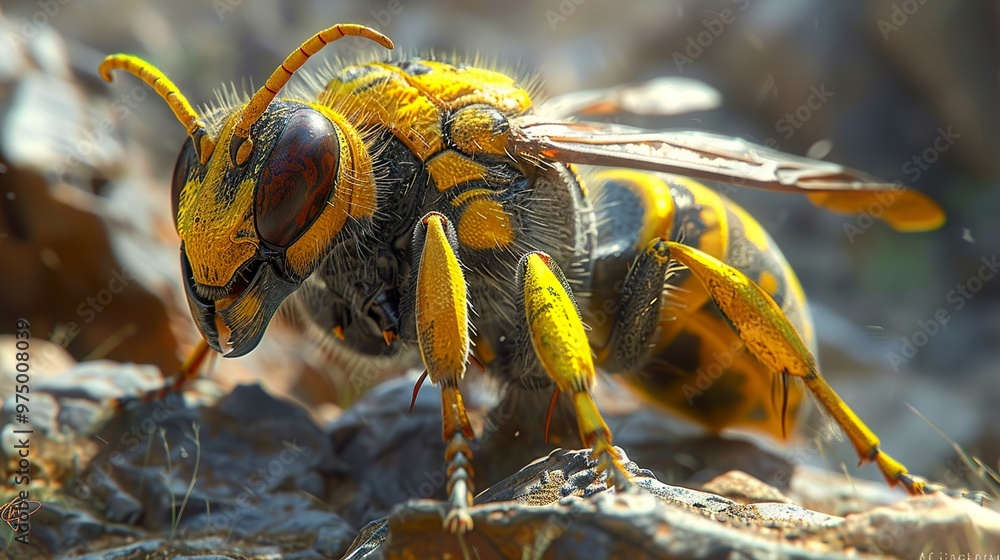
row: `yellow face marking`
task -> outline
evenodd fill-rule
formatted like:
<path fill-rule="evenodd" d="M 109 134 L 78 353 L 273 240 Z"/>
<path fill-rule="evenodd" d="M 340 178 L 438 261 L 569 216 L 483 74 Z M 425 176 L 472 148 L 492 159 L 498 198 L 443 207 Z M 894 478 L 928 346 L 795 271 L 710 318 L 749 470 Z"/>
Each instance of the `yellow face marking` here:
<path fill-rule="evenodd" d="M 218 287 L 225 286 L 245 262 L 256 254 L 259 243 L 252 217 L 254 183 L 250 178 L 239 185 L 232 205 L 223 205 L 217 197 L 228 163 L 228 147 L 232 134 L 234 118 L 230 117 L 220 134 L 219 149 L 214 152 L 215 157 L 211 158 L 203 181 L 192 180 L 187 183 L 180 194 L 178 206 L 177 229 L 190 262 L 194 279 L 199 284 Z"/>
<path fill-rule="evenodd" d="M 443 218 L 438 214 L 427 217 L 425 238 L 418 272 L 416 314 L 418 342 L 422 358 L 432 383 L 444 378 L 460 378 L 464 375 L 466 362 L 469 351 L 467 288 L 462 271 L 445 233 Z"/>
<path fill-rule="evenodd" d="M 203 182 L 189 181 L 180 194 L 177 223 L 178 233 L 185 245 L 195 281 L 207 286 L 224 286 L 232 279 L 239 267 L 256 254 L 259 244 L 253 220 L 252 208 L 255 185 L 254 178 L 245 179 L 238 187 L 232 203 L 227 206 L 216 197 L 229 166 L 228 155 L 235 117 L 230 117 L 220 134 L 219 149 L 210 161 Z M 320 252 L 342 228 L 348 218 L 372 217 L 376 206 L 376 193 L 371 161 L 364 143 L 354 128 L 340 115 L 322 105 L 307 103 L 336 123 L 340 148 L 338 172 L 334 198 L 325 207 L 316 220 L 287 251 L 286 257 L 289 267 L 301 276 L 307 275 L 321 256 Z"/>
<path fill-rule="evenodd" d="M 489 174 L 485 168 L 457 151 L 447 150 L 432 158 L 426 165 L 429 172 L 433 178 L 439 192 L 443 192 L 458 184 L 470 181 L 485 179 Z"/>
<path fill-rule="evenodd" d="M 515 237 L 510 217 L 499 202 L 489 198 L 476 198 L 468 203 L 458 223 L 457 231 L 458 239 L 462 245 L 479 250 L 503 248 L 509 246 L 513 241 Z"/>
<path fill-rule="evenodd" d="M 559 280 L 540 255 L 532 254 L 527 257 L 525 264 L 523 293 L 525 314 L 531 333 L 531 340 L 535 351 L 547 372 L 563 393 L 572 394 L 593 386 L 596 377 L 589 344 L 578 312 Z"/>

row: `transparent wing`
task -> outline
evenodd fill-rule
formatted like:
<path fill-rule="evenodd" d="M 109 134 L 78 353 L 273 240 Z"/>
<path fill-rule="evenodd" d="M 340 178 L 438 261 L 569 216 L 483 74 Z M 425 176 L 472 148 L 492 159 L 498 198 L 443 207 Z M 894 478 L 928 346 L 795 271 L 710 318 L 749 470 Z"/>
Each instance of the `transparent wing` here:
<path fill-rule="evenodd" d="M 791 155 L 739 139 L 701 131 L 653 131 L 614 124 L 554 121 L 525 117 L 512 122 L 509 151 L 528 160 L 542 161 L 547 160 L 599 166 L 610 166 L 671 173 L 759 189 L 807 194 L 812 202 L 831 211 L 850 214 L 868 213 L 901 231 L 923 231 L 941 227 L 945 218 L 943 210 L 927 196 L 898 184 L 884 181 L 862 172 L 833 163 Z"/>
<path fill-rule="evenodd" d="M 548 119 L 556 120 L 575 115 L 589 115 L 627 113 L 642 115 L 666 116 L 714 109 L 720 106 L 722 97 L 718 91 L 705 83 L 687 78 L 671 77 L 663 77 L 640 83 L 571 93 L 553 98 L 536 107 L 536 114 Z"/>

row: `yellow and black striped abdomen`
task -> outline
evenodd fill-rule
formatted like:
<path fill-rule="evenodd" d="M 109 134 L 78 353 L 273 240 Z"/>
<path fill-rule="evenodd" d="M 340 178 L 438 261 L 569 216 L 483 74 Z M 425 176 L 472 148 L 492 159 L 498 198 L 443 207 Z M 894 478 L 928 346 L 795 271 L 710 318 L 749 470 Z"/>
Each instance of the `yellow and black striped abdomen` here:
<path fill-rule="evenodd" d="M 596 193 L 599 247 L 594 265 L 594 289 L 588 317 L 594 325 L 593 338 L 599 359 L 607 331 L 603 315 L 614 311 L 605 303 L 612 301 L 630 262 L 652 236 L 660 235 L 696 248 L 740 270 L 769 293 L 810 346 L 815 347 L 813 328 L 801 286 L 778 247 L 755 219 L 738 205 L 698 182 L 683 177 L 623 170 L 611 170 L 599 172 L 591 182 Z M 795 381 L 788 383 L 788 424 L 782 428 L 782 380 L 751 355 L 698 281 L 685 269 L 670 276 L 661 314 L 661 334 L 648 362 L 638 371 L 625 372 L 623 376 L 628 385 L 652 402 L 692 420 L 715 432 L 732 426 L 764 432 L 778 438 L 790 433 L 803 397 L 803 387 Z"/>

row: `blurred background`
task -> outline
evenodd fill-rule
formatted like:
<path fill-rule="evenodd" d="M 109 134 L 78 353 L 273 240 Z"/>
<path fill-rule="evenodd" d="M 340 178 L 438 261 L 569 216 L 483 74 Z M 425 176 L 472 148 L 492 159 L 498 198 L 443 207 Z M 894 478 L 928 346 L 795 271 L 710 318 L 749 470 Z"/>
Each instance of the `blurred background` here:
<path fill-rule="evenodd" d="M 75 361 L 103 358 L 154 365 L 171 374 L 198 338 L 180 286 L 177 247 L 168 197 L 171 172 L 184 133 L 162 101 L 129 75 L 107 86 L 95 72 L 105 54 L 127 51 L 151 61 L 169 76 L 195 105 L 215 101 L 214 89 L 233 83 L 237 89 L 259 85 L 304 38 L 335 22 L 364 23 L 388 34 L 402 51 L 476 52 L 539 74 L 549 95 L 667 76 L 697 77 L 723 92 L 723 108 L 669 119 L 628 120 L 642 126 L 701 128 L 839 162 L 918 189 L 943 204 L 949 220 L 939 231 L 900 235 L 878 221 L 825 213 L 802 197 L 741 190 L 730 193 L 767 227 L 799 274 L 816 318 L 822 368 L 832 384 L 882 438 L 884 447 L 915 471 L 937 478 L 963 473 L 951 445 L 907 406 L 911 405 L 970 453 L 996 469 L 1000 452 L 1000 320 L 1000 278 L 994 269 L 1000 242 L 997 214 L 1000 209 L 1000 4 L 983 0 L 841 0 L 618 1 L 614 0 L 379 0 L 346 2 L 237 0 L 28 0 L 1 2 L 0 71 L 0 333 L 12 333 L 17 317 L 29 318 L 34 337 L 54 341 L 37 357 L 36 375 L 55 374 Z M 249 357 L 217 364 L 207 383 L 220 392 L 240 382 L 259 379 L 272 390 L 300 400 L 325 421 L 378 378 L 330 380 L 325 356 L 288 325 L 272 325 L 262 346 Z M 853 450 L 843 442 L 810 459 L 839 471 L 841 461 L 854 466 Z M 316 58 L 351 57 L 364 46 L 360 40 L 346 39 Z M 0 393 L 10 393 L 14 382 L 4 378 Z M 861 476 L 878 477 L 871 466 Z"/>

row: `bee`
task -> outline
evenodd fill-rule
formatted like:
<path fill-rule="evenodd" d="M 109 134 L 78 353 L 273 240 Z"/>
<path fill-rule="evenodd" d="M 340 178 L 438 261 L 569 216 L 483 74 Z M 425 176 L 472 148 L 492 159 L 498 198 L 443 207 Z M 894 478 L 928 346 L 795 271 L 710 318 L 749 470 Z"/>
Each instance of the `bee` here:
<path fill-rule="evenodd" d="M 186 362 L 178 382 L 194 375 L 209 350 L 240 357 L 255 348 L 276 311 L 286 300 L 316 331 L 361 355 L 392 356 L 416 347 L 425 368 L 413 396 L 426 376 L 441 389 L 448 504 L 443 526 L 456 534 L 472 529 L 472 432 L 458 384 L 473 361 L 512 390 L 552 393 L 545 430 L 558 403 L 574 411 L 580 438 L 611 485 L 624 490 L 631 481 L 592 395 L 598 370 L 614 374 L 648 400 L 717 432 L 730 427 L 749 428 L 783 440 L 808 390 L 844 431 L 863 462 L 874 462 L 889 483 L 920 494 L 929 487 L 879 448 L 879 440 L 824 381 L 815 358 L 815 336 L 802 287 L 777 246 L 761 225 L 740 206 L 695 179 L 806 195 L 816 204 L 835 212 L 856 213 L 878 201 L 886 208 L 880 219 L 902 232 L 939 228 L 945 217 L 940 207 L 925 195 L 835 164 L 793 156 L 740 140 L 697 131 L 656 131 L 575 119 L 588 114 L 623 112 L 676 113 L 699 103 L 683 89 L 656 83 L 569 95 L 536 105 L 526 88 L 504 73 L 471 65 L 416 58 L 348 65 L 319 80 L 310 94 L 277 95 L 310 56 L 344 36 L 361 36 L 391 50 L 391 39 L 362 25 L 340 24 L 319 32 L 293 51 L 254 95 L 200 116 L 172 82 L 150 63 L 122 53 L 105 58 L 98 71 L 106 81 L 118 69 L 134 74 L 160 94 L 187 131 L 170 184 L 186 298 L 203 341 Z M 716 381 L 692 395 L 696 371 L 715 366 Z M 600 168 L 586 178 L 580 166 Z"/>

